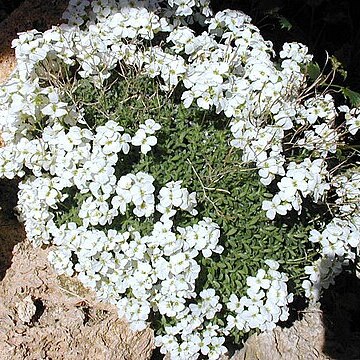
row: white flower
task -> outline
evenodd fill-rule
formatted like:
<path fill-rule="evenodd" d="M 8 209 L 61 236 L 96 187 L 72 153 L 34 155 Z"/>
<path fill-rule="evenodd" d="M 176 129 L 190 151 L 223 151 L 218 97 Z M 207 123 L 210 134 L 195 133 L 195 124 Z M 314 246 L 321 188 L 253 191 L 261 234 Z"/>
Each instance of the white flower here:
<path fill-rule="evenodd" d="M 178 253 L 176 254 L 171 256 L 170 261 L 170 271 L 175 275 L 176 275 L 182 272 L 189 266 L 189 262 L 186 258 L 186 255 L 183 253 Z"/>
<path fill-rule="evenodd" d="M 269 279 L 266 279 L 266 274 L 265 270 L 261 269 L 260 269 L 257 274 L 256 277 L 248 277 L 247 280 L 247 285 L 253 289 L 253 290 L 258 291 L 262 288 L 265 289 L 269 289 L 271 283 Z"/>
<path fill-rule="evenodd" d="M 350 110 L 348 106 L 345 105 L 338 107 L 339 111 L 346 113 L 345 114 L 345 118 L 346 124 L 349 128 L 349 132 L 353 135 L 355 135 L 360 128 L 360 112 L 358 108 L 354 108 Z"/>
<path fill-rule="evenodd" d="M 263 201 L 262 205 L 262 209 L 266 211 L 266 215 L 269 219 L 273 220 L 274 219 L 276 214 L 285 215 L 290 208 L 288 203 L 282 201 L 279 195 L 275 195 L 271 201 L 265 200 Z"/>
<path fill-rule="evenodd" d="M 158 139 L 154 136 L 147 136 L 147 134 L 144 129 L 139 129 L 135 134 L 135 135 L 132 139 L 132 144 L 135 146 L 139 146 L 141 147 L 141 151 L 143 154 L 147 154 L 151 149 L 152 146 L 156 145 Z"/>
<path fill-rule="evenodd" d="M 48 115 L 51 118 L 56 118 L 61 117 L 67 114 L 68 112 L 67 108 L 66 110 L 67 104 L 68 103 L 58 101 L 56 102 L 51 102 L 43 108 L 42 107 L 41 111 L 44 115 Z"/>
<path fill-rule="evenodd" d="M 160 124 L 156 123 L 153 119 L 147 119 L 145 122 L 145 124 L 141 124 L 139 125 L 139 129 L 143 129 L 147 134 L 151 134 L 151 135 L 155 133 L 155 132 L 161 128 Z"/>

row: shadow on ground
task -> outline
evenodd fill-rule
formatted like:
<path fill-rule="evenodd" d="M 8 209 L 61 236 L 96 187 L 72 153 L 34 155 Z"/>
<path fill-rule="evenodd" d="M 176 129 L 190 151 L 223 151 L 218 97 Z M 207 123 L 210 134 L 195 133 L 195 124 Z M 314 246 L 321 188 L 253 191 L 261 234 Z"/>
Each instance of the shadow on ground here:
<path fill-rule="evenodd" d="M 333 359 L 341 360 L 360 359 L 360 281 L 354 274 L 344 273 L 337 277 L 335 286 L 328 289 L 325 293 L 321 301 L 321 308 L 323 312 L 323 321 L 325 329 L 325 340 L 323 350 L 324 353 Z"/>
<path fill-rule="evenodd" d="M 11 266 L 12 260 L 12 252 L 15 245 L 25 239 L 25 232 L 22 225 L 18 222 L 13 210 L 17 202 L 17 186 L 16 181 L 12 181 L 5 179 L 0 179 L 0 208 L 1 206 L 0 215 L 0 281 L 4 278 L 7 269 Z"/>

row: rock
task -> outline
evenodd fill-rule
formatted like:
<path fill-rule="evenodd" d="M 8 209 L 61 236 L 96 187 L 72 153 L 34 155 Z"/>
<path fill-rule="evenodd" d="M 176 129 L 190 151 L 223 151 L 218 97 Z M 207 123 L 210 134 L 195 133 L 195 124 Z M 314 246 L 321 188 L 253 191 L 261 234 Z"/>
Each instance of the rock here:
<path fill-rule="evenodd" d="M 31 297 L 31 296 L 28 295 L 20 302 L 16 304 L 16 308 L 19 319 L 24 323 L 30 323 L 36 312 L 36 307 Z"/>
<path fill-rule="evenodd" d="M 48 250 L 33 247 L 28 240 L 24 241 L 14 246 L 12 262 L 0 284 L 0 348 L 1 360 L 36 360 L 40 359 L 65 360 L 143 360 L 150 359 L 154 348 L 154 335 L 152 330 L 148 328 L 141 332 L 135 333 L 131 331 L 126 321 L 118 317 L 116 307 L 109 304 L 101 303 L 97 301 L 94 293 L 84 287 L 76 278 L 60 277 L 56 275 L 47 260 Z"/>
<path fill-rule="evenodd" d="M 325 360 L 332 359 L 323 353 L 323 349 L 325 341 L 325 330 L 322 318 L 322 312 L 317 308 L 311 308 L 304 312 L 303 320 L 296 321 L 291 328 L 284 328 L 276 327 L 273 331 L 252 335 L 245 343 L 243 348 L 235 353 L 230 360 L 264 360 L 268 359 L 275 360 Z"/>

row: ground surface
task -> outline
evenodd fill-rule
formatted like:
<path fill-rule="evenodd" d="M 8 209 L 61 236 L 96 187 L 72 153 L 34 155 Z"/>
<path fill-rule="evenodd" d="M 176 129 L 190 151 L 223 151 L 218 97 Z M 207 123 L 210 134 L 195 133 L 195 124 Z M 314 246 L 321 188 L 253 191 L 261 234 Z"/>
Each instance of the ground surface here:
<path fill-rule="evenodd" d="M 131 333 L 126 323 L 117 317 L 116 309 L 108 305 L 98 303 L 90 292 L 82 287 L 76 280 L 56 275 L 47 262 L 47 249 L 34 249 L 27 240 L 22 226 L 17 222 L 12 209 L 16 203 L 16 183 L 0 180 L 0 273 L 0 360 L 47 359 L 81 360 L 85 359 L 98 360 L 130 360 L 159 358 L 158 352 L 152 355 L 153 343 L 153 334 L 150 328 L 139 334 Z M 360 338 L 358 326 L 354 326 L 354 318 L 350 314 L 359 314 L 359 282 L 352 284 L 352 292 L 344 288 L 324 304 L 325 313 L 319 309 L 309 309 L 299 315 L 303 318 L 288 328 L 276 328 L 273 332 L 251 337 L 242 350 L 236 352 L 232 359 L 244 360 L 289 359 L 360 359 Z M 34 0 L 24 2 L 9 15 L 0 23 L 0 82 L 7 78 L 15 66 L 13 51 L 10 45 L 17 32 L 35 28 L 42 31 L 58 23 L 67 1 Z"/>
<path fill-rule="evenodd" d="M 96 302 L 93 295 L 85 289 L 76 281 L 67 277 L 57 276 L 49 265 L 46 258 L 47 250 L 34 249 L 30 243 L 24 239 L 22 227 L 14 228 L 12 221 L 4 224 L 12 232 L 7 234 L 13 237 L 14 242 L 21 240 L 13 249 L 12 263 L 1 283 L 0 290 L 0 352 L 2 360 L 29 359 L 33 360 L 48 359 L 67 359 L 71 360 L 92 359 L 127 360 L 150 359 L 153 347 L 153 335 L 151 330 L 147 329 L 140 333 L 132 333 L 126 322 L 118 318 L 116 311 L 113 307 Z M 11 237 L 5 236 L 10 241 Z"/>

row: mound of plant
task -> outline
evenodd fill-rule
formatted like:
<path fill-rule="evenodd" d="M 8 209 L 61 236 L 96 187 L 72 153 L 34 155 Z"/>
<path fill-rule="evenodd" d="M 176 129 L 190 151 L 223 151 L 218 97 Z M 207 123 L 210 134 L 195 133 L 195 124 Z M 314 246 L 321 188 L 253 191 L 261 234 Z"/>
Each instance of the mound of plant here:
<path fill-rule="evenodd" d="M 353 142 L 360 125 L 359 109 L 336 105 L 328 83 L 336 68 L 327 76 L 320 72 L 304 44 L 286 43 L 278 56 L 270 43 L 264 40 L 248 16 L 238 11 L 224 11 L 213 15 L 207 1 L 71 1 L 64 17 L 68 23 L 42 33 L 35 30 L 21 34 L 14 42 L 18 63 L 16 71 L 0 91 L 0 129 L 6 146 L 0 149 L 0 176 L 9 178 L 20 177 L 18 206 L 28 237 L 36 247 L 53 245 L 48 259 L 58 273 L 77 277 L 86 286 L 92 288 L 100 299 L 116 305 L 120 316 L 126 317 L 133 330 L 143 330 L 150 322 L 157 333 L 156 344 L 173 359 L 195 359 L 202 355 L 215 360 L 226 352 L 225 339 L 239 344 L 250 332 L 272 330 L 278 322 L 287 320 L 294 295 L 316 301 L 344 266 L 355 261 L 359 242 L 359 203 L 360 176 L 356 166 Z"/>

